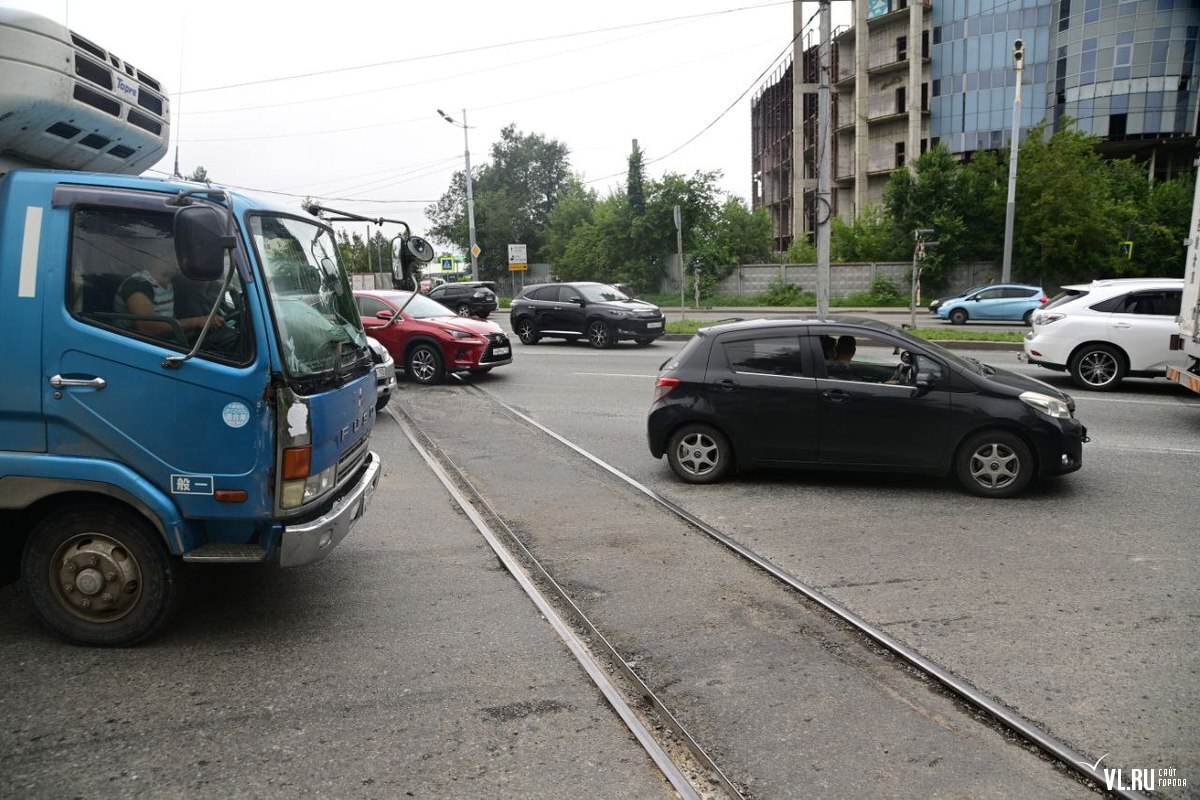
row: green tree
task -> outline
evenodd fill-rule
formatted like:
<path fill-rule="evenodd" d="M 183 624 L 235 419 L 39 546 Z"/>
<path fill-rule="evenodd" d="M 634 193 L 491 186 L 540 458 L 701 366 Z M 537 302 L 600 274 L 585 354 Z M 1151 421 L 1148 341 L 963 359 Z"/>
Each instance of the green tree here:
<path fill-rule="evenodd" d="M 1131 211 L 1114 197 L 1112 171 L 1095 149 L 1097 139 L 1072 128 L 1064 128 L 1046 140 L 1042 124 L 1031 129 L 1020 150 L 1013 246 L 1013 272 L 1050 286 L 1119 274 L 1119 245 Z"/>
<path fill-rule="evenodd" d="M 472 183 L 476 228 L 476 241 L 481 250 L 481 272 L 483 277 L 498 278 L 507 267 L 507 244 L 526 243 L 530 259 L 539 259 L 552 212 L 561 194 L 566 190 L 570 176 L 569 151 L 565 145 L 537 134 L 523 134 L 512 124 L 502 129 L 500 140 L 491 146 L 490 161 L 473 170 Z M 437 203 L 427 207 L 426 213 L 432 222 L 430 237 L 445 245 L 455 245 L 465 252 L 469 249 L 469 230 L 466 207 L 465 172 L 459 171 L 453 177 L 450 186 Z"/>
<path fill-rule="evenodd" d="M 866 207 L 849 225 L 837 216 L 831 222 L 831 262 L 867 262 L 903 259 L 912 256 L 902 252 L 895 231 L 896 226 L 887 216 L 882 208 L 873 205 Z M 815 260 L 815 249 L 811 260 Z"/>
<path fill-rule="evenodd" d="M 198 166 L 193 172 L 193 173 L 185 178 L 185 180 L 208 184 L 210 181 L 207 171 L 204 166 Z"/>

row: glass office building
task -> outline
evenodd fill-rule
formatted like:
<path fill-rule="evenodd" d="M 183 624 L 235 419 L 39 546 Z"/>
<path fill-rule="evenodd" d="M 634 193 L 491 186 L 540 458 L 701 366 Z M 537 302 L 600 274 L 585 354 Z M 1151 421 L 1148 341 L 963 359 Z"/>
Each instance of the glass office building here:
<path fill-rule="evenodd" d="M 1025 65 L 1022 87 L 1021 131 L 1043 120 L 1055 131 L 1072 119 L 1077 129 L 1106 139 L 1103 149 L 1111 155 L 1136 155 L 1148 161 L 1159 178 L 1190 167 L 1200 111 L 1200 57 L 1196 41 L 1200 38 L 1200 3 L 1193 0 L 948 0 L 932 3 L 931 138 L 959 154 L 1007 146 L 1011 137 L 1014 96 L 1013 42 L 1020 38 L 1025 44 Z"/>

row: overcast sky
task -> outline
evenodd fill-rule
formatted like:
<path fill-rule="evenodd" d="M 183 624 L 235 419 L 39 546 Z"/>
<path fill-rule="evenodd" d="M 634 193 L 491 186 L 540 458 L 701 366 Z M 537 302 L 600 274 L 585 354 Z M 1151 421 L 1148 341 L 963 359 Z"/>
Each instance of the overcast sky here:
<path fill-rule="evenodd" d="M 279 198 L 289 204 L 310 194 L 344 210 L 407 220 L 420 235 L 429 227 L 422 210 L 446 192 L 453 171 L 463 169 L 464 133 L 437 116 L 439 107 L 460 120 L 466 108 L 473 167 L 486 161 L 503 125 L 561 141 L 569 148 L 572 168 L 603 195 L 622 185 L 633 138 L 646 154 L 649 176 L 720 169 L 723 189 L 748 201 L 751 190 L 749 101 L 776 72 L 792 38 L 792 2 L 775 0 L 611 0 L 601 3 L 521 0 L 499 3 L 465 0 L 318 3 L 212 0 L 181 2 L 174 0 L 0 0 L 0 4 L 29 9 L 62 23 L 163 82 L 172 98 L 172 150 L 155 170 L 171 172 L 177 144 L 183 174 L 203 165 L 214 182 L 292 195 Z M 804 3 L 804 18 L 816 15 L 817 2 Z"/>

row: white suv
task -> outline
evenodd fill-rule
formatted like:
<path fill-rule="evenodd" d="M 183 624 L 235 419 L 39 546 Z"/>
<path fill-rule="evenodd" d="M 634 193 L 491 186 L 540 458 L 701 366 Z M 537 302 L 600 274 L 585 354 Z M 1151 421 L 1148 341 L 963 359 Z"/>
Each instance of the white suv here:
<path fill-rule="evenodd" d="M 1075 384 L 1085 389 L 1106 390 L 1115 388 L 1124 377 L 1163 377 L 1167 365 L 1182 365 L 1187 357 L 1180 351 L 1170 351 L 1170 335 L 1178 333 L 1177 317 L 1180 311 L 1183 279 L 1099 279 L 1090 284 L 1063 286 L 1063 292 L 1032 316 L 1032 331 L 1026 333 L 1023 356 L 1031 363 L 1058 370 L 1068 370 Z"/>

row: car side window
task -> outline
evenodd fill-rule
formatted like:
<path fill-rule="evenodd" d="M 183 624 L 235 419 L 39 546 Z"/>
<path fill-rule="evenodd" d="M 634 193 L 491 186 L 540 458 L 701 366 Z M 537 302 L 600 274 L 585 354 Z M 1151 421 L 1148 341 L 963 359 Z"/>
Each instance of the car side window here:
<path fill-rule="evenodd" d="M 903 385 L 914 385 L 917 371 L 931 371 L 937 363 L 905 350 L 896 342 L 867 333 L 843 331 L 833 331 L 822 337 L 821 351 L 825 354 L 824 364 L 826 376 L 831 379 L 858 382 Z M 941 369 L 938 365 L 936 375 L 940 377 Z"/>
<path fill-rule="evenodd" d="M 804 376 L 801 352 L 801 340 L 798 335 L 783 336 L 726 341 L 723 346 L 730 367 L 734 372 L 739 372 L 787 376 Z"/>
<path fill-rule="evenodd" d="M 559 287 L 559 295 L 558 300 L 561 302 L 573 302 L 582 299 L 582 295 L 572 287 L 567 286 Z"/>
<path fill-rule="evenodd" d="M 538 301 L 553 301 L 558 299 L 558 287 L 554 286 L 542 287 L 529 293 L 527 299 Z"/>
<path fill-rule="evenodd" d="M 975 299 L 980 300 L 990 300 L 999 299 L 1005 297 L 1005 289 L 990 289 L 981 292 L 976 295 Z"/>
<path fill-rule="evenodd" d="M 81 321 L 184 352 L 191 350 L 215 305 L 216 309 L 198 354 L 244 364 L 252 357 L 253 338 L 240 276 L 235 271 L 226 292 L 221 297 L 222 280 L 193 282 L 180 272 L 174 250 L 173 217 L 168 213 L 106 208 L 79 208 L 73 216 L 68 306 L 72 314 Z"/>
<path fill-rule="evenodd" d="M 1166 316 L 1177 316 L 1180 310 L 1182 293 L 1162 290 L 1135 292 L 1127 296 L 1125 304 L 1119 311 L 1141 315 Z"/>
<path fill-rule="evenodd" d="M 375 317 L 379 312 L 392 309 L 388 305 L 375 298 L 369 297 L 361 296 L 357 298 L 361 316 L 367 318 Z"/>

